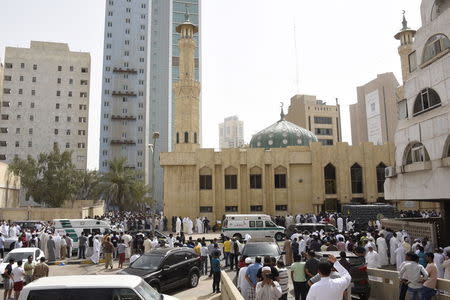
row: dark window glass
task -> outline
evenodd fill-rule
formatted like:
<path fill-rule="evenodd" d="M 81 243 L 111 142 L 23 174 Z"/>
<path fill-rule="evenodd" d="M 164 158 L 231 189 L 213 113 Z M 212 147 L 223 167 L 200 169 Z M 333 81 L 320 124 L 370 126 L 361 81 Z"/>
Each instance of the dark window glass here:
<path fill-rule="evenodd" d="M 141 300 L 141 299 L 136 293 L 136 292 L 131 289 L 123 288 L 115 288 L 113 292 L 113 298 L 111 299 L 129 300 Z"/>
<path fill-rule="evenodd" d="M 377 167 L 376 169 L 377 177 L 377 187 L 378 193 L 384 193 L 385 172 L 386 165 L 385 164 L 381 162 Z"/>
<path fill-rule="evenodd" d="M 276 205 L 275 208 L 276 211 L 287 211 L 287 207 L 289 206 L 286 205 Z"/>
<path fill-rule="evenodd" d="M 275 180 L 275 188 L 286 188 L 286 174 L 275 174 L 274 178 Z"/>
<path fill-rule="evenodd" d="M 208 213 L 213 211 L 212 206 L 200 206 L 200 212 L 207 213 Z"/>
<path fill-rule="evenodd" d="M 194 133 L 194 143 L 197 143 L 197 133 Z"/>
<path fill-rule="evenodd" d="M 359 164 L 355 163 L 351 168 L 351 177 L 352 193 L 363 193 L 363 172 L 362 168 Z"/>
<path fill-rule="evenodd" d="M 258 212 L 263 210 L 263 206 L 261 205 L 254 205 L 250 206 L 250 211 L 254 212 Z M 263 226 L 261 225 L 262 226 L 258 226 L 258 223 L 257 223 L 257 227 L 261 227 Z M 259 222 L 261 222 L 262 225 L 262 222 L 263 221 L 256 221 Z"/>
<path fill-rule="evenodd" d="M 237 212 L 238 210 L 238 206 L 225 206 L 225 212 Z"/>
<path fill-rule="evenodd" d="M 423 89 L 417 96 L 414 103 L 413 112 L 413 116 L 417 115 L 424 112 L 432 109 L 436 107 L 441 105 L 441 101 L 439 96 L 435 90 L 428 88 L 427 89 Z"/>
<path fill-rule="evenodd" d="M 212 188 L 212 175 L 201 175 L 199 176 L 200 182 L 200 189 L 207 190 L 213 189 Z"/>
<path fill-rule="evenodd" d="M 253 228 L 254 226 L 255 228 L 255 221 L 249 221 L 249 227 Z"/>
<path fill-rule="evenodd" d="M 324 169 L 325 189 L 325 193 L 328 194 L 336 194 L 336 170 L 334 166 L 330 163 L 326 165 Z"/>
<path fill-rule="evenodd" d="M 179 134 L 177 131 L 176 136 L 176 142 L 178 145 L 179 141 Z"/>
<path fill-rule="evenodd" d="M 314 119 L 314 123 L 319 124 L 332 124 L 332 118 L 330 117 L 319 117 L 315 116 Z"/>
<path fill-rule="evenodd" d="M 29 294 L 27 300 L 46 300 L 50 299 L 55 300 L 67 300 L 65 292 L 65 290 L 56 289 L 56 290 L 47 289 L 45 290 L 31 290 Z"/>
<path fill-rule="evenodd" d="M 261 189 L 262 187 L 262 175 L 258 174 L 251 174 L 250 177 L 250 188 L 253 189 Z"/>
<path fill-rule="evenodd" d="M 237 189 L 237 175 L 225 175 L 225 189 Z"/>
<path fill-rule="evenodd" d="M 185 132 L 184 135 L 184 143 L 189 143 L 189 136 L 188 132 Z"/>

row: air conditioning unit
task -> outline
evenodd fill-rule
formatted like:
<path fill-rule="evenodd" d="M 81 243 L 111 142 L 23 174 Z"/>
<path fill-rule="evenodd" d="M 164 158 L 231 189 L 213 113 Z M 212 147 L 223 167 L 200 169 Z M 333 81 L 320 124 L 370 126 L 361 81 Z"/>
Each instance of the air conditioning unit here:
<path fill-rule="evenodd" d="M 386 167 L 385 170 L 385 177 L 388 178 L 392 177 L 396 177 L 397 175 L 395 167 L 391 167 L 393 166 L 389 167 Z"/>

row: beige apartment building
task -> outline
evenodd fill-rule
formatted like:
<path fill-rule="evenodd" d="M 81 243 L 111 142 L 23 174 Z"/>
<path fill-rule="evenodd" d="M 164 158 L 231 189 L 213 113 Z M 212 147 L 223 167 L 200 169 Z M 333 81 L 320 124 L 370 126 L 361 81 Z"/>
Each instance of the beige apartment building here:
<path fill-rule="evenodd" d="M 224 119 L 224 122 L 219 124 L 219 137 L 220 149 L 233 148 L 241 148 L 244 144 L 244 122 L 240 120 L 237 116 L 231 116 Z"/>
<path fill-rule="evenodd" d="M 323 145 L 334 145 L 338 142 L 342 142 L 341 127 L 340 107 L 336 99 L 336 105 L 327 105 L 324 101 L 316 99 L 316 96 L 310 95 L 295 95 L 290 100 L 290 105 L 286 116 L 286 120 L 306 129 L 314 133 Z"/>
<path fill-rule="evenodd" d="M 87 161 L 88 118 L 90 75 L 90 53 L 70 51 L 69 46 L 63 43 L 56 43 L 31 41 L 30 48 L 6 47 L 5 51 L 4 74 L 1 79 L 3 83 L 1 104 L 0 137 L 0 161 L 8 163 L 16 157 L 25 158 L 29 155 L 36 157 L 39 153 L 51 151 L 55 143 L 63 150 L 73 151 L 72 160 L 78 169 L 85 169 Z"/>
<path fill-rule="evenodd" d="M 364 142 L 371 142 L 378 145 L 394 141 L 394 136 L 398 118 L 397 109 L 397 92 L 399 84 L 392 71 L 387 73 L 379 74 L 375 79 L 357 88 L 357 103 L 349 105 L 350 113 L 352 140 L 352 145 L 357 145 Z"/>

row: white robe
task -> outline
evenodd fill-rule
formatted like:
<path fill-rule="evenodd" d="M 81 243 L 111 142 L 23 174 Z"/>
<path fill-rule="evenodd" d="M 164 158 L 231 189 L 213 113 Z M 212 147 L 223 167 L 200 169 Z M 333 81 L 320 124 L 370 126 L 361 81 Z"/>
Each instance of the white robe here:
<path fill-rule="evenodd" d="M 367 252 L 366 257 L 367 267 L 370 268 L 380 268 L 381 266 L 380 262 L 380 258 L 379 254 L 375 251 L 369 252 L 371 251 Z"/>
<path fill-rule="evenodd" d="M 93 245 L 93 254 L 90 258 L 94 264 L 98 264 L 99 263 L 100 253 L 100 240 L 99 242 L 98 238 L 94 238 Z"/>
<path fill-rule="evenodd" d="M 378 220 L 376 220 L 376 224 L 378 231 L 381 231 L 382 229 L 382 225 L 380 221 Z"/>
<path fill-rule="evenodd" d="M 395 251 L 397 248 L 399 244 L 398 239 L 397 241 L 396 237 L 392 237 L 389 242 L 390 250 L 390 263 L 391 265 L 395 265 L 396 263 L 396 258 Z"/>
<path fill-rule="evenodd" d="M 442 264 L 444 261 L 444 256 L 442 254 L 438 253 L 434 253 L 434 262 L 437 267 L 438 273 L 438 278 L 444 278 L 444 269 L 442 265 Z"/>
<path fill-rule="evenodd" d="M 248 268 L 247 266 L 243 267 L 239 270 L 239 272 L 237 282 L 237 287 L 240 291 L 241 294 L 245 300 L 248 300 L 248 293 L 250 286 L 250 285 L 246 278 L 245 279 L 246 272 Z"/>
<path fill-rule="evenodd" d="M 186 217 L 184 218 L 183 219 L 183 232 L 186 233 L 188 232 L 188 225 L 189 227 L 188 222 L 188 218 Z"/>
<path fill-rule="evenodd" d="M 348 231 L 353 230 L 353 222 L 352 221 L 348 221 L 346 226 L 347 230 Z"/>
<path fill-rule="evenodd" d="M 380 262 L 381 266 L 384 266 L 389 264 L 387 250 L 387 245 L 386 241 L 384 237 L 378 237 L 376 242 L 377 242 L 378 253 L 380 258 Z"/>
<path fill-rule="evenodd" d="M 131 251 L 132 245 L 129 243 L 131 243 L 133 239 L 130 235 L 126 234 L 125 233 L 122 237 L 122 238 L 127 246 L 125 250 L 125 256 L 126 258 L 130 258 L 131 256 Z"/>
<path fill-rule="evenodd" d="M 340 216 L 337 220 L 337 227 L 339 232 L 342 232 L 343 231 L 344 223 L 343 225 L 343 220 Z"/>
<path fill-rule="evenodd" d="M 181 231 L 181 222 L 180 218 L 177 218 L 176 221 L 176 234 L 178 235 Z"/>
<path fill-rule="evenodd" d="M 401 245 L 399 245 L 397 249 L 394 252 L 396 259 L 396 265 L 398 272 L 400 269 L 401 264 L 405 261 L 405 255 L 406 253 L 404 247 Z"/>
<path fill-rule="evenodd" d="M 193 223 L 191 219 L 189 217 L 187 220 L 188 232 L 186 232 L 190 235 L 194 234 L 193 233 Z"/>

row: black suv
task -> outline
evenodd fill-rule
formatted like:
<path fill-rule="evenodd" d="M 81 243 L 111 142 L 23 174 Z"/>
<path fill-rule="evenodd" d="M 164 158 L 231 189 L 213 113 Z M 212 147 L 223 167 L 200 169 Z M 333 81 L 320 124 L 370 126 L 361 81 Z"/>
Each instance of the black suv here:
<path fill-rule="evenodd" d="M 178 248 L 161 248 L 152 250 L 148 253 L 142 255 L 127 268 L 120 273 L 127 274 L 136 275 L 141 277 L 149 284 L 159 292 L 167 291 L 183 285 L 186 285 L 192 288 L 197 286 L 199 281 L 201 266 L 201 261 L 199 256 L 195 253 L 193 249 L 184 247 Z"/>

